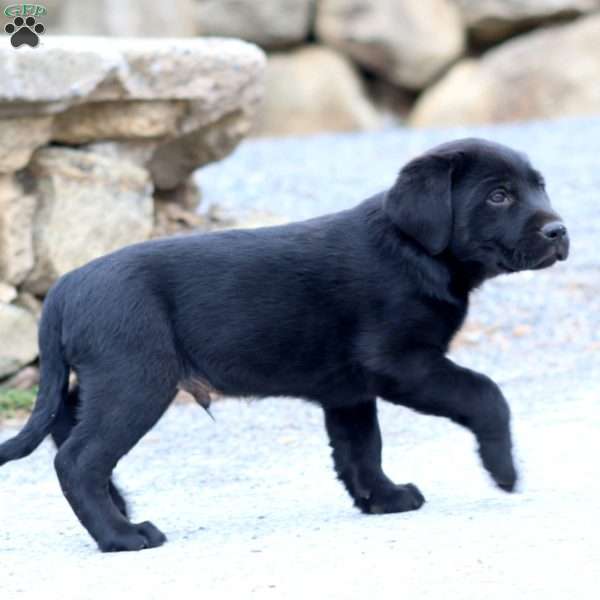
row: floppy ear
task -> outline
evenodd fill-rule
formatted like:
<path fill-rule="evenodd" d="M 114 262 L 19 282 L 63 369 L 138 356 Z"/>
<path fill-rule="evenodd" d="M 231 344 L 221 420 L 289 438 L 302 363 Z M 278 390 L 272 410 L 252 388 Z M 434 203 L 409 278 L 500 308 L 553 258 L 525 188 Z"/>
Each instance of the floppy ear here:
<path fill-rule="evenodd" d="M 384 210 L 401 231 L 416 241 L 432 255 L 438 254 L 445 250 L 450 241 L 453 221 L 451 197 L 452 163 L 449 157 L 432 154 L 426 154 L 409 162 L 401 171 L 393 187 L 387 192 L 384 202 Z"/>

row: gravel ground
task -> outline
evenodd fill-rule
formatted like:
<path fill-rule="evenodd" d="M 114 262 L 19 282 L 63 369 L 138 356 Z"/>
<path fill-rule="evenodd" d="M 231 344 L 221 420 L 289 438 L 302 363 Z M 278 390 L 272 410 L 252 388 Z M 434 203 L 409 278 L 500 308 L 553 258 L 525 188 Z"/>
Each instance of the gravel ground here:
<path fill-rule="evenodd" d="M 131 554 L 105 555 L 98 553 L 62 498 L 52 470 L 52 448 L 47 442 L 33 456 L 0 469 L 0 597 L 86 599 L 128 596 L 154 598 L 198 596 L 209 598 L 362 598 L 368 595 L 414 598 L 597 599 L 600 593 L 600 481 L 597 474 L 600 451 L 600 258 L 597 251 L 600 234 L 600 118 L 491 128 L 418 131 L 394 130 L 371 134 L 324 136 L 299 140 L 246 142 L 232 158 L 200 172 L 205 208 L 216 201 L 230 210 L 294 219 L 345 208 L 388 185 L 406 159 L 440 141 L 470 135 L 488 137 L 524 150 L 545 175 L 554 205 L 567 221 L 573 243 L 570 260 L 547 271 L 499 277 L 476 294 L 467 324 L 452 350 L 453 359 L 493 376 L 502 386 L 513 408 L 517 458 L 522 476 L 518 493 L 509 496 L 493 488 L 477 461 L 471 436 L 450 423 L 381 404 L 386 471 L 399 482 L 414 481 L 429 500 L 419 512 L 400 515 L 365 516 L 355 511 L 333 474 L 319 409 L 295 400 L 269 399 L 259 402 L 226 400 L 214 405 L 215 424 L 194 405 L 175 405 L 117 469 L 117 477 L 127 491 L 137 520 L 151 519 L 170 537 L 163 548 Z M 0 428 L 0 439 L 13 435 L 14 429 Z"/>

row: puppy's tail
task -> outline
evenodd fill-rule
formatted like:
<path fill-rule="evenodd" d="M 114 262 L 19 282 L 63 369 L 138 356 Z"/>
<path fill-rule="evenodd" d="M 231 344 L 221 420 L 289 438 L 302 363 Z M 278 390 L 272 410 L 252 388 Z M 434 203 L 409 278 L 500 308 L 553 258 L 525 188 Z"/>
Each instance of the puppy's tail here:
<path fill-rule="evenodd" d="M 7 462 L 25 457 L 35 450 L 47 435 L 62 403 L 67 399 L 68 389 L 69 366 L 65 359 L 61 341 L 62 319 L 62 295 L 53 288 L 46 299 L 40 325 L 39 336 L 41 371 L 39 391 L 33 411 L 23 429 L 14 437 L 0 444 L 0 466 Z"/>

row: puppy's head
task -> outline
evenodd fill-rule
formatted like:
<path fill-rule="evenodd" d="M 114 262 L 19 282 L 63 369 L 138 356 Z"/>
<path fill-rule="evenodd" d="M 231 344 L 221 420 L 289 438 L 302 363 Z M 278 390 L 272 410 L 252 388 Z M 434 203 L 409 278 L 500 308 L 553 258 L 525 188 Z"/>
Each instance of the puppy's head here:
<path fill-rule="evenodd" d="M 548 267 L 558 260 L 566 260 L 569 249 L 569 239 L 563 222 L 551 206 L 541 174 L 531 166 L 526 156 L 502 145 L 479 139 L 464 139 L 441 145 L 408 163 L 401 171 L 395 184 L 387 194 L 384 203 L 384 209 L 400 231 L 415 241 L 431 255 L 449 253 L 455 260 L 471 265 L 486 278 L 502 273 Z"/>

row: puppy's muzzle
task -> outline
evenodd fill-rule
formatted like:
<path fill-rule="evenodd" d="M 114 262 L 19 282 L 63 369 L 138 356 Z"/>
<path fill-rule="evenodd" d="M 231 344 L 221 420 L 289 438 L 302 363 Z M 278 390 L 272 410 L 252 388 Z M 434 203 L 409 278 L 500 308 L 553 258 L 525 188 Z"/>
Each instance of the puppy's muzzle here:
<path fill-rule="evenodd" d="M 540 234 L 555 248 L 556 256 L 559 260 L 563 261 L 567 259 L 569 252 L 569 239 L 568 232 L 564 224 L 561 221 L 557 220 L 545 224 L 540 230 Z"/>

